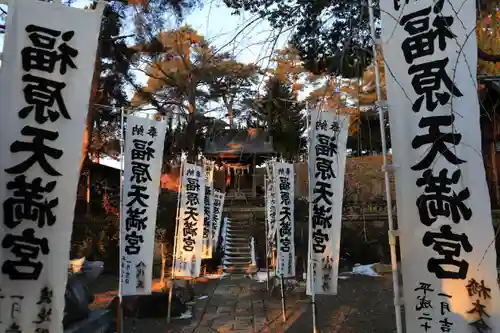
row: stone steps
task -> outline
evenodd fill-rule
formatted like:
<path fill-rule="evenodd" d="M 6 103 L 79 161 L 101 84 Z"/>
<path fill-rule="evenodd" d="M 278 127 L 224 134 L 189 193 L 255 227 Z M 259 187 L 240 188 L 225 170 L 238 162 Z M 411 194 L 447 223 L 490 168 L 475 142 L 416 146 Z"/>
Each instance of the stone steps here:
<path fill-rule="evenodd" d="M 225 258 L 226 263 L 230 265 L 233 264 L 233 265 L 238 264 L 250 264 L 251 260 L 252 259 L 248 256 L 249 257 L 233 257 Z"/>
<path fill-rule="evenodd" d="M 230 243 L 234 245 L 243 244 L 249 245 L 248 244 L 250 241 L 250 239 L 246 238 L 229 238 L 229 236 L 226 240 L 227 243 Z"/>
<path fill-rule="evenodd" d="M 248 249 L 250 248 L 248 244 L 250 240 L 246 239 L 227 239 L 226 242 L 227 243 L 231 245 L 231 247 L 235 248 Z"/>
<path fill-rule="evenodd" d="M 249 232 L 249 228 L 248 224 L 246 225 L 245 225 L 241 224 L 243 225 L 238 225 L 228 226 L 227 230 L 233 232 Z"/>
<path fill-rule="evenodd" d="M 250 231 L 249 230 L 237 229 L 229 229 L 228 227 L 227 231 L 227 235 L 228 237 L 239 238 L 245 238 L 247 239 L 251 237 L 250 235 Z"/>
<path fill-rule="evenodd" d="M 246 274 L 250 271 L 251 263 L 251 246 L 252 226 L 256 211 L 262 211 L 265 209 L 264 198 L 260 197 L 254 198 L 248 193 L 242 196 L 232 197 L 232 192 L 227 193 L 224 208 L 224 214 L 229 217 L 229 222 L 226 228 L 226 251 L 224 256 L 223 265 L 224 271 L 233 274 Z"/>
<path fill-rule="evenodd" d="M 229 255 L 226 258 L 227 262 L 240 262 L 245 260 L 249 262 L 251 262 L 251 256 L 247 254 L 239 256 Z"/>
<path fill-rule="evenodd" d="M 238 240 L 243 240 L 248 241 L 250 237 L 248 234 L 248 232 L 239 231 L 229 230 L 227 235 L 227 239 Z"/>
<path fill-rule="evenodd" d="M 229 255 L 238 255 L 245 254 L 249 253 L 250 249 L 250 247 L 248 246 L 246 247 L 233 247 L 232 249 L 228 250 L 226 250 L 226 254 Z"/>
<path fill-rule="evenodd" d="M 250 239 L 251 231 L 249 222 L 252 218 L 252 214 L 245 212 L 232 212 L 229 214 L 229 223 L 226 230 L 227 231 L 226 242 L 226 251 L 223 262 L 223 268 L 224 272 L 232 274 L 246 274 L 251 266 Z"/>

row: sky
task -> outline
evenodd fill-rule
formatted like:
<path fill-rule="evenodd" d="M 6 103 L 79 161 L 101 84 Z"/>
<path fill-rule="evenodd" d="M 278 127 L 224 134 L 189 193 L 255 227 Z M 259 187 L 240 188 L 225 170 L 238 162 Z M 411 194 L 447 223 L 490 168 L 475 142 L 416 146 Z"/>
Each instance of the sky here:
<path fill-rule="evenodd" d="M 270 58 L 274 51 L 284 47 L 289 37 L 286 33 L 278 34 L 276 30 L 271 28 L 267 21 L 255 17 L 248 13 L 244 13 L 241 15 L 232 15 L 232 11 L 225 6 L 221 0 L 205 0 L 205 5 L 201 8 L 196 9 L 181 22 L 180 25 L 189 24 L 201 34 L 213 45 L 217 51 L 224 52 L 229 52 L 235 55 L 237 60 L 246 63 L 255 63 L 262 67 L 267 68 L 270 64 Z M 133 71 L 139 82 L 145 84 L 147 80 L 147 76 L 143 72 Z M 172 15 L 171 19 L 167 18 L 167 29 L 171 29 L 176 28 L 179 24 Z M 75 0 L 72 6 L 82 8 L 91 2 L 89 0 Z M 0 50 L 3 50 L 3 35 L 0 35 Z M 134 91 L 127 91 L 130 99 L 133 95 Z M 127 34 L 126 30 L 122 34 Z"/>
<path fill-rule="evenodd" d="M 240 16 L 231 15 L 231 10 L 224 6 L 221 0 L 210 0 L 206 5 L 187 16 L 183 23 L 190 25 L 202 34 L 219 49 L 222 51 L 229 51 L 236 55 L 238 60 L 247 63 L 256 63 L 262 66 L 267 67 L 270 55 L 273 49 L 279 49 L 286 45 L 287 35 L 283 34 L 279 37 L 266 21 L 260 20 L 249 26 L 245 27 L 251 21 L 256 18 L 246 13 Z M 77 7 L 84 7 L 90 0 L 77 0 L 73 5 Z M 0 36 L 0 49 L 3 49 L 3 38 Z M 172 24 L 171 28 L 175 26 L 174 19 L 171 19 Z"/>
<path fill-rule="evenodd" d="M 197 10 L 186 18 L 186 23 L 192 26 L 219 48 L 224 47 L 224 51 L 231 51 L 237 56 L 240 61 L 248 63 L 252 62 L 260 65 L 266 67 L 268 61 L 273 49 L 278 49 L 284 47 L 289 36 L 285 33 L 278 37 L 278 32 L 270 27 L 267 21 L 258 19 L 254 24 L 249 24 L 257 18 L 245 12 L 241 16 L 231 15 L 231 10 L 215 1 L 213 3 L 205 5 L 201 10 Z"/>
<path fill-rule="evenodd" d="M 184 19 L 181 25 L 187 24 L 191 26 L 207 39 L 215 48 L 218 52 L 229 52 L 235 55 L 238 61 L 245 63 L 255 63 L 263 67 L 268 67 L 270 64 L 270 59 L 273 51 L 284 47 L 289 37 L 288 35 L 284 34 L 279 35 L 265 20 L 259 19 L 247 13 L 240 15 L 232 15 L 232 10 L 228 9 L 222 2 L 222 0 L 208 0 L 206 5 L 201 8 L 194 11 Z M 139 80 L 144 81 L 147 79 L 144 73 L 135 72 Z M 176 26 L 174 17 L 171 19 L 171 29 Z"/>
<path fill-rule="evenodd" d="M 279 34 L 276 30 L 271 28 L 267 21 L 255 17 L 248 13 L 243 13 L 240 15 L 232 15 L 232 11 L 225 6 L 221 0 L 205 0 L 206 4 L 201 8 L 196 9 L 181 22 L 180 25 L 187 24 L 191 26 L 201 34 L 213 45 L 217 51 L 225 52 L 229 52 L 235 55 L 238 60 L 245 63 L 255 63 L 262 67 L 267 68 L 270 64 L 270 59 L 275 50 L 285 47 L 290 34 L 285 33 Z M 171 19 L 167 18 L 167 25 L 166 29 L 175 29 L 179 24 L 172 15 Z M 90 2 L 90 0 L 75 0 L 72 6 L 82 8 Z M 147 76 L 143 73 L 134 71 L 139 82 L 145 84 L 147 80 Z M 0 50 L 3 49 L 3 35 L 0 35 Z M 130 99 L 134 92 L 132 88 L 128 93 Z M 122 34 L 128 34 L 125 30 Z"/>
<path fill-rule="evenodd" d="M 290 34 L 282 33 L 280 36 L 277 31 L 271 28 L 267 21 L 259 19 L 248 13 L 244 13 L 240 16 L 232 15 L 232 11 L 225 6 L 221 0 L 205 0 L 207 4 L 189 14 L 181 24 L 187 24 L 191 26 L 201 34 L 219 51 L 230 52 L 234 54 L 239 61 L 246 63 L 255 63 L 264 68 L 270 66 L 270 58 L 274 51 L 285 47 Z M 91 1 L 88 0 L 76 0 L 73 6 L 82 8 Z M 172 29 L 176 27 L 178 23 L 173 16 L 166 29 Z M 0 50 L 3 50 L 3 35 L 0 35 Z M 142 82 L 146 82 L 146 76 L 138 77 Z"/>

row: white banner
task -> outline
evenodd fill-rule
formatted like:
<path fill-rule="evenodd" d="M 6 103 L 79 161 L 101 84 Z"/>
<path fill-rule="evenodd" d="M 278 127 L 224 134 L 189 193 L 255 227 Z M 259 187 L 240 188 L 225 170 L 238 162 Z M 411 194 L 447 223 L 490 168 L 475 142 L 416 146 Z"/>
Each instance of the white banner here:
<path fill-rule="evenodd" d="M 338 271 L 340 248 L 341 226 L 347 139 L 349 124 L 349 117 L 337 115 L 333 112 L 324 112 L 315 110 L 311 113 L 311 126 L 309 130 L 310 139 L 309 168 L 309 174 L 308 183 L 311 184 L 310 190 L 309 225 L 310 235 L 309 240 L 312 253 L 307 257 L 312 259 L 312 278 L 307 278 L 307 294 L 312 295 L 311 282 L 314 281 L 314 294 L 333 295 L 337 294 Z"/>
<path fill-rule="evenodd" d="M 400 238 L 407 332 L 441 333 L 500 332 L 500 315 L 495 246 L 491 246 L 494 236 L 489 195 L 481 150 L 481 138 L 476 71 L 477 62 L 476 7 L 474 0 L 424 0 L 407 2 L 384 0 L 380 2 L 382 15 L 382 33 L 393 152 L 393 162 L 395 166 L 398 224 L 400 231 Z"/>
<path fill-rule="evenodd" d="M 212 228 L 213 246 L 213 250 L 214 252 L 217 248 L 219 240 L 222 221 L 222 216 L 225 194 L 218 190 L 219 189 L 214 189 L 213 198 L 213 213 L 212 220 L 213 224 Z"/>
<path fill-rule="evenodd" d="M 64 298 L 68 272 L 70 245 L 73 222 L 85 120 L 89 105 L 89 98 L 102 11 L 86 11 L 58 4 L 29 0 L 9 1 L 6 33 L 4 40 L 2 67 L 0 75 L 0 202 L 1 265 L 0 284 L 0 331 L 25 333 L 40 332 L 61 333 L 65 302 Z"/>
<path fill-rule="evenodd" d="M 120 234 L 120 292 L 121 296 L 152 294 L 152 272 L 156 222 L 158 201 L 166 124 L 151 119 L 132 116 L 127 116 L 124 155 L 124 183 L 121 215 Z"/>
<path fill-rule="evenodd" d="M 230 221 L 228 217 L 224 217 L 223 222 L 221 233 L 221 247 L 223 255 L 224 257 L 225 255 L 226 246 L 227 236 L 227 226 Z"/>
<path fill-rule="evenodd" d="M 251 237 L 250 247 L 251 253 L 251 265 L 253 266 L 257 266 L 256 256 L 255 243 L 255 238 L 253 237 Z"/>
<path fill-rule="evenodd" d="M 215 163 L 214 161 L 204 160 L 205 189 L 204 194 L 204 223 L 203 236 L 202 255 L 202 259 L 207 259 L 212 258 L 213 246 L 213 240 L 212 233 L 213 223 L 212 219 L 213 215 L 212 210 L 213 212 L 213 179 Z"/>
<path fill-rule="evenodd" d="M 204 220 L 204 196 L 205 180 L 203 167 L 188 163 L 184 163 L 181 181 L 180 211 L 178 215 L 178 226 L 177 245 L 175 255 L 175 277 L 198 277 L 200 273 L 202 253 L 202 247 Z"/>
<path fill-rule="evenodd" d="M 286 163 L 274 162 L 273 171 L 276 194 L 277 247 L 277 255 L 278 261 L 277 268 L 277 277 L 282 275 L 286 278 L 295 278 L 295 255 L 294 232 L 294 168 L 293 164 Z"/>
<path fill-rule="evenodd" d="M 276 219 L 276 201 L 275 180 L 273 176 L 273 167 L 274 161 L 268 161 L 266 164 L 266 171 L 267 176 L 266 180 L 265 197 L 267 227 L 268 229 L 268 240 L 269 244 L 273 244 L 275 238 L 277 226 Z"/>

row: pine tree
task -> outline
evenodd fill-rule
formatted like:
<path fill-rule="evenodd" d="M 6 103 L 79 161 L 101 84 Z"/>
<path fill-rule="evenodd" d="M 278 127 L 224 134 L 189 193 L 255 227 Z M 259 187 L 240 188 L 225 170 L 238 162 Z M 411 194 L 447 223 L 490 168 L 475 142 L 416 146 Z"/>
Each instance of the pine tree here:
<path fill-rule="evenodd" d="M 266 84 L 264 96 L 251 101 L 252 111 L 250 117 L 250 121 L 254 123 L 253 125 L 265 125 L 272 139 L 274 149 L 278 155 L 288 161 L 298 160 L 305 153 L 306 143 L 305 137 L 303 136 L 305 128 L 305 119 L 302 113 L 304 109 L 304 103 L 297 101 L 292 89 L 291 85 L 283 82 L 275 77 L 271 77 Z"/>

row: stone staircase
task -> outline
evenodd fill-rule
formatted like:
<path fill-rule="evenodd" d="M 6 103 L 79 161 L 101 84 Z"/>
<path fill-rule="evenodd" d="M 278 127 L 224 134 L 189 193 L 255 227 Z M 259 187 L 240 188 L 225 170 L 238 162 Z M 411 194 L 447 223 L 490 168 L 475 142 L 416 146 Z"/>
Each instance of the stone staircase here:
<path fill-rule="evenodd" d="M 253 197 L 251 191 L 238 191 L 230 190 L 226 195 L 223 215 L 229 218 L 227 229 L 226 245 L 226 249 L 222 265 L 225 273 L 236 274 L 247 274 L 252 272 L 252 257 L 250 245 L 252 234 L 252 229 L 257 213 L 264 214 L 264 197 Z"/>
<path fill-rule="evenodd" d="M 250 242 L 251 232 L 251 226 L 252 214 L 248 212 L 232 212 L 229 216 L 226 239 L 226 250 L 224 255 L 223 264 L 224 272 L 234 274 L 246 274 L 249 270 L 251 262 Z"/>
<path fill-rule="evenodd" d="M 226 244 L 226 249 L 223 261 L 223 266 L 224 272 L 234 274 L 247 274 L 251 272 L 251 248 L 250 244 L 252 235 L 252 227 L 254 219 L 254 213 L 258 210 L 264 209 L 263 205 L 264 201 L 263 198 L 252 198 L 250 193 L 236 194 L 229 192 L 225 200 L 224 211 L 223 215 L 229 217 L 227 229 Z"/>

